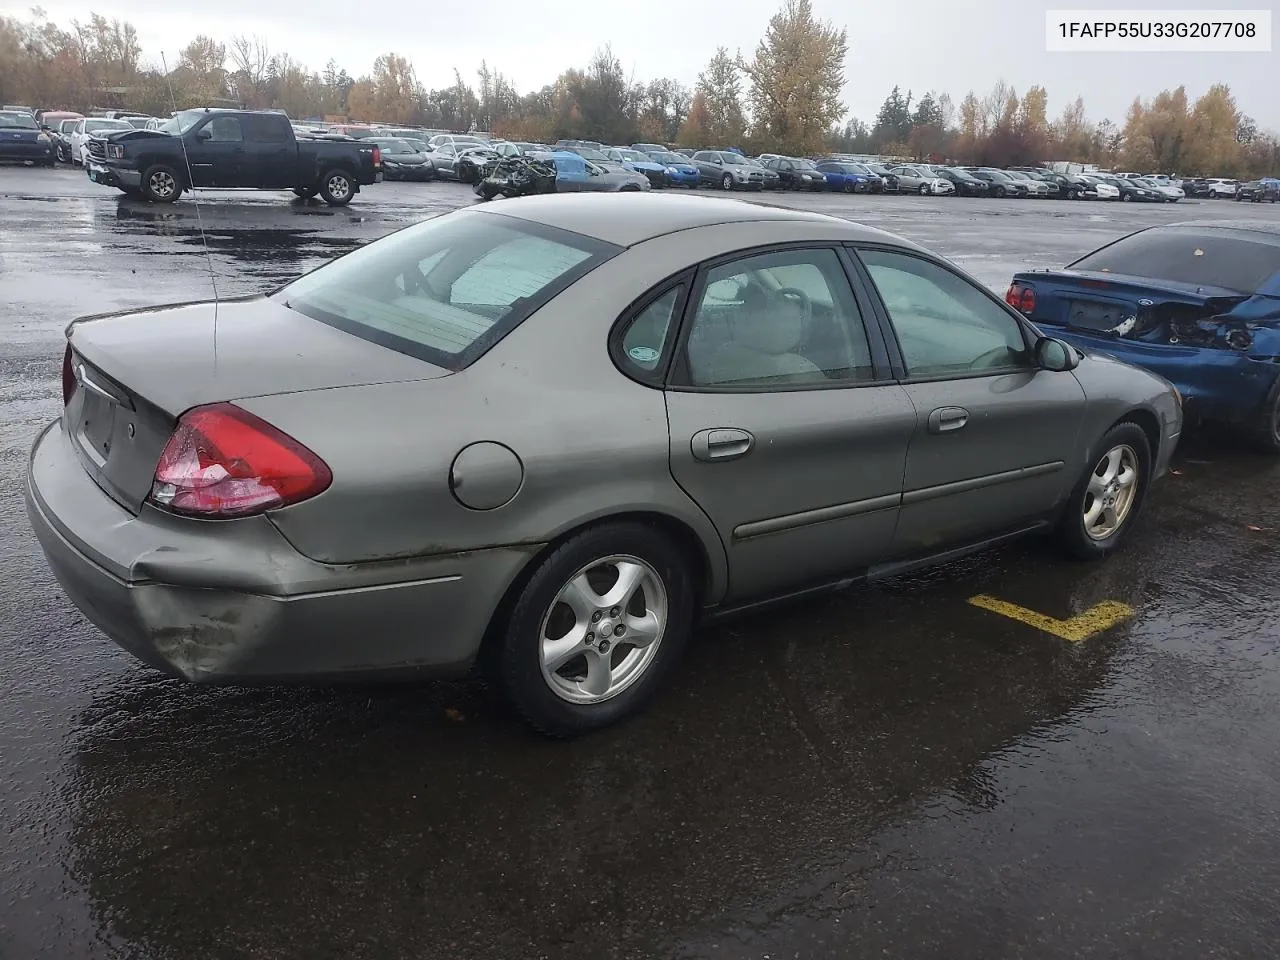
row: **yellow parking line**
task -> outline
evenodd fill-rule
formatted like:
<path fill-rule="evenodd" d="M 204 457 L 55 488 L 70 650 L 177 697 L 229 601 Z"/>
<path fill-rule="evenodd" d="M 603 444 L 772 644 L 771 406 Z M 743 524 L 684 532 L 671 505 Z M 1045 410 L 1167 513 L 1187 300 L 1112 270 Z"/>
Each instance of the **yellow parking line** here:
<path fill-rule="evenodd" d="M 1117 601 L 1104 601 L 1085 611 L 1066 620 L 1060 620 L 988 595 L 978 595 L 967 600 L 970 604 L 1017 621 L 1070 642 L 1078 643 L 1110 628 L 1132 617 L 1136 611 L 1128 605 Z"/>

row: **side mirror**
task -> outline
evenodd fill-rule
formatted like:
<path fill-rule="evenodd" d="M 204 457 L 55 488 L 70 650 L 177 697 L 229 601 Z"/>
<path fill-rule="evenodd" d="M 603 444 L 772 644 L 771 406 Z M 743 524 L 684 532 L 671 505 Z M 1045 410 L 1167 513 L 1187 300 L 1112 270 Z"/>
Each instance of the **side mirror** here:
<path fill-rule="evenodd" d="M 208 141 L 212 139 L 212 131 L 206 127 L 198 131 L 195 138 L 202 141 Z"/>
<path fill-rule="evenodd" d="M 1075 369 L 1079 363 L 1079 357 L 1074 348 L 1065 342 L 1056 338 L 1042 337 L 1036 341 L 1034 349 L 1034 358 L 1037 366 L 1041 369 L 1054 372 L 1065 372 Z"/>

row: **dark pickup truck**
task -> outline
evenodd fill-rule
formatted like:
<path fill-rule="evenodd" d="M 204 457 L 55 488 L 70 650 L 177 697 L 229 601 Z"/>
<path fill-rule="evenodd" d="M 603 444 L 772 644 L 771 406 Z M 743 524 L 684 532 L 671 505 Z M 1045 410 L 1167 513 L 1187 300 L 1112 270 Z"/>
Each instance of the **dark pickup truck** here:
<path fill-rule="evenodd" d="M 376 145 L 354 141 L 297 139 L 287 115 L 272 112 L 206 109 L 180 111 L 157 130 L 126 131 L 87 141 L 85 169 L 91 180 L 155 202 L 171 203 L 191 188 L 290 190 L 306 200 L 318 195 L 332 206 L 347 205 L 362 186 L 382 180 L 381 151 Z"/>

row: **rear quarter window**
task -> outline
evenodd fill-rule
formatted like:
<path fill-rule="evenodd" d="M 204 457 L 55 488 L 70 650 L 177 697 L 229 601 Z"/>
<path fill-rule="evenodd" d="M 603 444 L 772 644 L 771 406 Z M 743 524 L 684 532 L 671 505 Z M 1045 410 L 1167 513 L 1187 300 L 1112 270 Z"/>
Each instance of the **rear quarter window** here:
<path fill-rule="evenodd" d="M 1252 238 L 1230 231 L 1168 229 L 1153 229 L 1133 234 L 1088 255 L 1069 265 L 1070 269 L 1107 273 L 1188 284 L 1220 287 L 1244 293 L 1254 293 L 1270 278 L 1280 272 L 1280 244 Z"/>

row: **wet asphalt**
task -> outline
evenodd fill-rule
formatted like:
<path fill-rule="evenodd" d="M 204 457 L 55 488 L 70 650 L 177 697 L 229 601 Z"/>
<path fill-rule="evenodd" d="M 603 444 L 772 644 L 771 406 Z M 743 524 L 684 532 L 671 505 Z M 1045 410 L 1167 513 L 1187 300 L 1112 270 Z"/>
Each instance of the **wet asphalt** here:
<path fill-rule="evenodd" d="M 203 689 L 159 677 L 110 644 L 63 599 L 29 530 L 20 497 L 28 446 L 39 427 L 58 413 L 61 327 L 79 314 L 209 296 L 235 294 L 264 289 L 404 224 L 472 201 L 458 185 L 378 185 L 341 211 L 275 194 L 223 194 L 166 208 L 125 201 L 76 172 L 0 169 L 0 958 L 351 958 L 1147 958 L 1274 957 L 1280 938 L 1280 776 L 1276 465 L 1211 436 L 1191 436 L 1122 553 L 1100 566 L 1069 563 L 1031 542 L 915 576 L 731 622 L 699 634 L 669 690 L 637 721 L 575 743 L 542 742 L 469 683 L 247 691 Z M 789 195 L 766 200 L 860 219 L 930 245 L 999 290 L 1017 267 L 1058 265 L 1140 224 L 1227 215 L 1276 218 L 1280 207 L 1203 202 L 1160 205 Z M 981 592 L 1063 619 L 1110 599 L 1136 608 L 1134 619 L 1075 645 L 965 603 Z"/>

